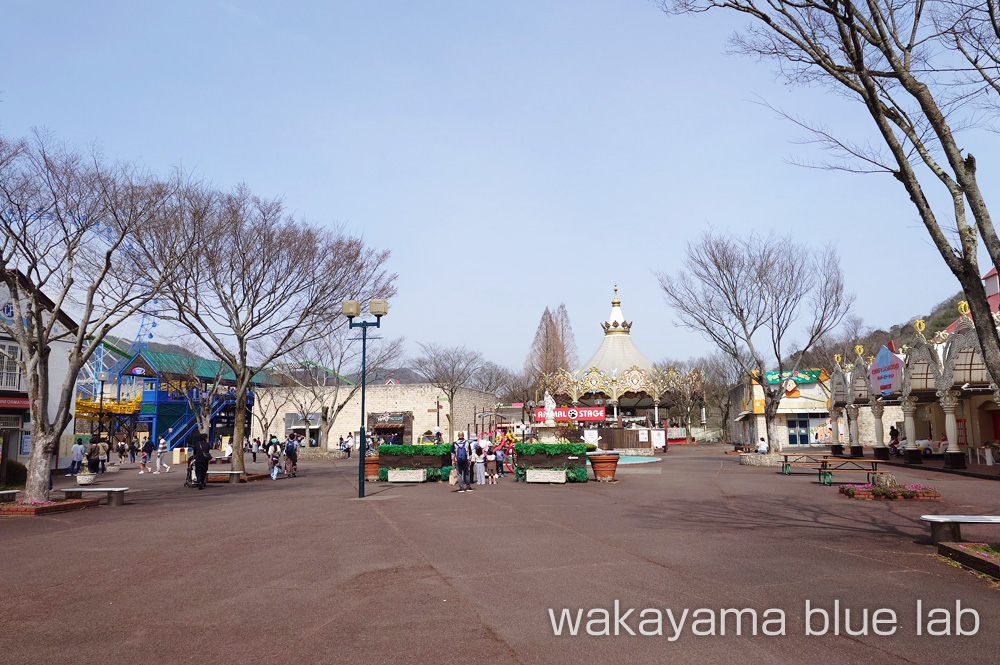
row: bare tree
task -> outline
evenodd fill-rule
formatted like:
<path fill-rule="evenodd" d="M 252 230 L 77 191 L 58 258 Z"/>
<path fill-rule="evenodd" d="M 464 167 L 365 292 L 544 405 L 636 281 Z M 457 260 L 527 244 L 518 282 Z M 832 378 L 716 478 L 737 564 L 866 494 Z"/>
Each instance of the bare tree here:
<path fill-rule="evenodd" d="M 254 404 L 253 415 L 261 430 L 265 443 L 272 433 L 271 429 L 278 414 L 291 400 L 293 388 L 282 385 L 274 385 L 262 390 L 256 390 L 254 394 Z"/>
<path fill-rule="evenodd" d="M 550 374 L 561 368 L 569 369 L 566 365 L 566 356 L 565 347 L 557 327 L 555 319 L 547 306 L 542 315 L 527 357 L 525 363 L 525 367 L 536 378 Z"/>
<path fill-rule="evenodd" d="M 209 435 L 211 428 L 211 422 L 217 398 L 225 393 L 228 389 L 222 384 L 226 367 L 218 363 L 210 363 L 189 352 L 181 361 L 185 372 L 185 384 L 183 392 L 189 409 L 195 414 L 199 434 Z M 206 370 L 210 366 L 214 371 L 212 376 L 208 378 Z"/>
<path fill-rule="evenodd" d="M 661 381 L 668 391 L 664 400 L 668 413 L 672 411 L 677 412 L 685 428 L 687 443 L 692 442 L 692 418 L 703 403 L 702 389 L 703 373 L 696 361 L 684 361 L 680 362 L 665 360 L 655 364 L 652 369 L 652 374 L 655 379 Z"/>
<path fill-rule="evenodd" d="M 26 500 L 41 501 L 47 497 L 49 468 L 52 456 L 57 454 L 60 438 L 71 420 L 78 374 L 105 337 L 154 297 L 163 282 L 169 280 L 177 260 L 168 256 L 150 272 L 150 247 L 165 238 L 176 242 L 176 254 L 184 254 L 189 248 L 173 223 L 182 212 L 172 204 L 178 183 L 164 183 L 128 164 L 108 165 L 96 154 L 86 156 L 56 144 L 48 137 L 37 134 L 31 141 L 0 139 L 0 226 L 0 277 L 10 296 L 10 316 L 0 317 L 0 329 L 16 342 L 21 352 L 3 354 L 19 368 L 29 394 L 32 444 L 25 490 Z"/>
<path fill-rule="evenodd" d="M 455 397 L 459 389 L 469 385 L 483 363 L 482 355 L 463 346 L 445 347 L 433 344 L 419 344 L 422 355 L 414 361 L 414 369 L 430 383 L 444 392 L 449 402 L 448 425 L 449 442 L 454 440 L 454 419 Z"/>
<path fill-rule="evenodd" d="M 816 256 L 788 237 L 750 235 L 746 238 L 707 230 L 697 243 L 688 243 L 685 260 L 676 274 L 659 273 L 658 277 L 667 301 L 681 317 L 681 325 L 696 331 L 714 343 L 749 375 L 757 379 L 764 392 L 764 411 L 770 450 L 781 450 L 781 441 L 774 418 L 784 391 L 783 372 L 799 369 L 798 361 L 788 362 L 788 347 L 797 342 L 799 351 L 807 351 L 842 321 L 853 302 L 853 296 L 845 294 L 842 274 L 836 254 L 829 248 Z M 779 381 L 767 383 L 766 374 L 772 366 L 778 371 Z"/>
<path fill-rule="evenodd" d="M 745 376 L 741 363 L 734 362 L 731 357 L 720 351 L 718 351 L 700 360 L 696 363 L 705 370 L 702 382 L 702 390 L 707 410 L 716 412 L 724 429 L 728 432 L 730 416 L 730 394 L 733 387 L 740 383 Z"/>
<path fill-rule="evenodd" d="M 352 332 L 345 323 L 337 327 L 332 334 L 300 347 L 291 355 L 295 360 L 282 366 L 280 370 L 292 384 L 298 386 L 301 401 L 314 405 L 319 410 L 320 448 L 330 449 L 330 432 L 338 417 L 345 407 L 361 388 L 360 376 L 361 346 L 358 340 L 350 337 Z M 384 370 L 396 365 L 403 357 L 403 337 L 390 340 L 372 340 L 369 344 L 366 356 L 366 375 L 370 383 Z M 355 375 L 358 381 L 345 379 L 346 375 Z"/>
<path fill-rule="evenodd" d="M 395 276 L 385 271 L 389 253 L 368 248 L 361 238 L 351 236 L 340 229 L 324 229 L 297 221 L 286 214 L 280 201 L 261 199 L 242 186 L 227 194 L 204 191 L 204 213 L 197 250 L 182 257 L 184 269 L 180 278 L 169 282 L 170 317 L 191 331 L 235 375 L 236 393 L 233 470 L 244 471 L 243 448 L 248 392 L 256 367 L 263 367 L 303 345 L 330 334 L 337 325 L 340 303 L 345 299 L 389 298 L 395 291 Z"/>
<path fill-rule="evenodd" d="M 1000 385 L 1000 340 L 981 279 L 977 253 L 980 239 L 994 266 L 1000 266 L 1000 242 L 977 178 L 977 161 L 967 147 L 973 137 L 959 133 L 994 119 L 1000 87 L 1000 16 L 996 0 L 873 0 L 862 3 L 845 0 L 840 2 L 773 0 L 663 0 L 658 4 L 671 13 L 698 13 L 713 9 L 727 9 L 751 17 L 755 23 L 732 40 L 736 51 L 776 60 L 781 74 L 791 82 L 824 86 L 860 103 L 873 121 L 878 139 L 847 140 L 817 123 L 811 124 L 783 114 L 811 132 L 813 140 L 842 159 L 820 167 L 891 175 L 906 191 L 939 254 L 960 283 L 969 305 L 986 364 L 994 383 Z"/>
<path fill-rule="evenodd" d="M 490 361 L 485 361 L 475 374 L 472 379 L 470 386 L 481 391 L 495 395 L 499 398 L 507 390 L 512 378 L 512 374 L 510 370 Z"/>
<path fill-rule="evenodd" d="M 561 302 L 553 316 L 553 321 L 556 333 L 561 341 L 563 349 L 563 368 L 571 372 L 578 367 L 579 361 L 575 339 L 568 313 L 566 305 Z"/>

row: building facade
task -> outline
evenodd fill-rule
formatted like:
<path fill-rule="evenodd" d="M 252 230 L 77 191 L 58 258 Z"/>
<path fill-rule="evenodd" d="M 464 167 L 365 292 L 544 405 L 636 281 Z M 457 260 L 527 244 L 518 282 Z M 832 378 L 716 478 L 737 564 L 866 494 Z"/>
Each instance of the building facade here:
<path fill-rule="evenodd" d="M 449 404 L 443 391 L 430 383 L 371 385 L 366 387 L 365 406 L 367 428 L 377 436 L 399 435 L 398 442 L 404 444 L 417 444 L 421 435 L 438 427 L 446 438 L 448 429 Z M 260 412 L 253 419 L 252 437 L 264 439 L 272 434 L 282 438 L 286 434 L 294 432 L 319 441 L 321 404 L 312 398 L 313 391 L 301 388 L 259 387 L 257 391 L 256 409 Z M 476 414 L 496 409 L 496 395 L 477 390 L 462 388 L 457 391 L 454 404 L 455 432 L 475 431 Z M 330 432 L 329 450 L 336 450 L 339 437 L 353 434 L 357 438 L 361 422 L 361 392 L 357 391 L 337 416 Z M 334 387 L 329 387 L 327 401 L 332 403 Z M 261 414 L 269 424 L 268 431 L 263 431 Z M 340 387 L 342 401 L 346 388 Z M 312 404 L 305 413 L 302 405 L 308 405 Z"/>

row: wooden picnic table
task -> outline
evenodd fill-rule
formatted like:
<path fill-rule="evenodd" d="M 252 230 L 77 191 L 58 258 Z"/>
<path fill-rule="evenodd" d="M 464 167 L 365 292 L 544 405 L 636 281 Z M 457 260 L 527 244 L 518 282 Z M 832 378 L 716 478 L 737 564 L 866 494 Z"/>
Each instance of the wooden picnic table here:
<path fill-rule="evenodd" d="M 820 484 L 832 485 L 832 474 L 838 472 L 856 473 L 865 472 L 870 483 L 874 475 L 882 473 L 878 469 L 879 460 L 860 458 L 847 458 L 826 454 L 804 453 L 783 453 L 782 472 L 786 475 L 790 475 L 792 466 L 809 466 L 818 472 Z"/>

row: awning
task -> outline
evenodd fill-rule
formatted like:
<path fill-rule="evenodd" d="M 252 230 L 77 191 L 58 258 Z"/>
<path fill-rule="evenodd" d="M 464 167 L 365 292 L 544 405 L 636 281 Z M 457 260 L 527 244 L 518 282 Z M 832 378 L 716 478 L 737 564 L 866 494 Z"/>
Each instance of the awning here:
<path fill-rule="evenodd" d="M 387 423 L 383 423 L 381 424 L 377 424 L 373 426 L 373 429 L 399 429 L 404 428 L 404 423 L 395 424 Z"/>
<path fill-rule="evenodd" d="M 736 415 L 735 420 L 739 421 L 744 419 L 753 412 L 749 411 L 741 411 Z"/>

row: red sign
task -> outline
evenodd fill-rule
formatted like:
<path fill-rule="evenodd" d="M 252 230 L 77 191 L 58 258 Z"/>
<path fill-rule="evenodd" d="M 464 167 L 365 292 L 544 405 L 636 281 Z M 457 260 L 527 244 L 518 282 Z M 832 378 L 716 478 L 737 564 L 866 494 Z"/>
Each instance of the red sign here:
<path fill-rule="evenodd" d="M 30 405 L 28 398 L 10 397 L 0 397 L 0 407 L 28 408 Z"/>
<path fill-rule="evenodd" d="M 605 407 L 558 407 L 554 409 L 555 417 L 556 421 L 605 421 Z M 537 408 L 535 416 L 537 422 L 542 422 L 545 418 L 545 412 L 543 408 Z"/>

